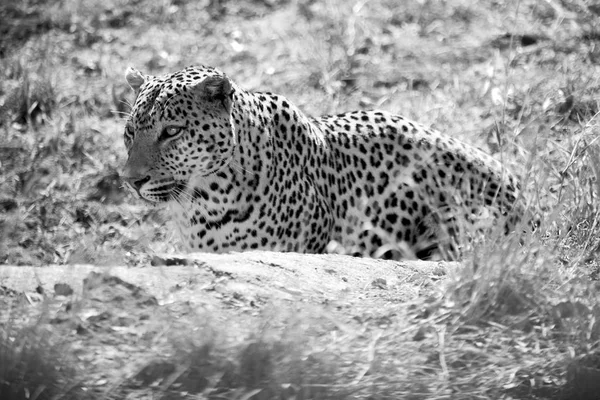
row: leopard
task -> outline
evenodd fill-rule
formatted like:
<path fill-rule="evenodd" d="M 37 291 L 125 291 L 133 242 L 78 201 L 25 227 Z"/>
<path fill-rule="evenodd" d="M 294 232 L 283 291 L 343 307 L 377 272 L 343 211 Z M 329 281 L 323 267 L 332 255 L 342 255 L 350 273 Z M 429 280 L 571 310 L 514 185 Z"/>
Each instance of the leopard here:
<path fill-rule="evenodd" d="M 135 196 L 155 205 L 165 203 L 186 251 L 224 253 L 257 250 L 306 253 L 332 252 L 372 257 L 403 259 L 460 258 L 460 244 L 467 233 L 500 227 L 504 235 L 513 232 L 519 218 L 520 180 L 502 161 L 475 146 L 391 112 L 378 110 L 358 111 L 314 117 L 305 114 L 284 96 L 272 93 L 245 90 L 218 68 L 201 65 L 158 76 L 147 75 L 132 67 L 127 68 L 125 79 L 136 95 L 124 128 L 124 141 L 128 156 L 122 174 L 124 185 Z"/>

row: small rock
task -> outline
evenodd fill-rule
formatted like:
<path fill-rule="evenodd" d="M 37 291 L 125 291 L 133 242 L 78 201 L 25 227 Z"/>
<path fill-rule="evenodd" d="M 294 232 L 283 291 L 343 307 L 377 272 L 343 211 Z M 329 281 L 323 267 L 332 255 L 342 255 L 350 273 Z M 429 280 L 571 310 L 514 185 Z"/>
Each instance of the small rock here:
<path fill-rule="evenodd" d="M 78 324 L 75 330 L 78 335 L 86 335 L 90 333 L 89 329 L 86 327 L 80 324 Z"/>
<path fill-rule="evenodd" d="M 99 379 L 92 384 L 95 386 L 103 386 L 107 384 L 108 382 L 108 380 L 106 379 Z"/>
<path fill-rule="evenodd" d="M 382 290 L 387 290 L 388 287 L 386 279 L 382 278 L 377 278 L 371 282 L 371 286 L 375 288 L 384 289 Z"/>
<path fill-rule="evenodd" d="M 175 256 L 166 257 L 156 256 L 156 255 L 152 257 L 151 266 L 170 266 L 189 265 L 189 260 L 185 258 L 181 257 L 173 257 Z"/>
<path fill-rule="evenodd" d="M 99 314 L 93 315 L 87 318 L 87 321 L 91 323 L 97 323 L 101 321 L 105 321 L 110 319 L 111 317 L 112 319 L 112 313 L 108 312 L 109 311 L 104 311 Z"/>
<path fill-rule="evenodd" d="M 63 283 L 56 283 L 54 286 L 54 291 L 55 295 L 60 296 L 69 296 L 73 294 L 74 292 L 70 285 Z"/>
<path fill-rule="evenodd" d="M 426 333 L 427 329 L 421 325 L 413 337 L 413 341 L 420 341 L 425 339 L 426 337 Z"/>

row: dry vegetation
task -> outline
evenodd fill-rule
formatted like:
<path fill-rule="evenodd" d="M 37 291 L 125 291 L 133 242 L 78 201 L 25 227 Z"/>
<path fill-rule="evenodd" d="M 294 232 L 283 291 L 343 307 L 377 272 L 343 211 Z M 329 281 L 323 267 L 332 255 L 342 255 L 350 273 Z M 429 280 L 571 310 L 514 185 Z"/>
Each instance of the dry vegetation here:
<path fill-rule="evenodd" d="M 159 209 L 148 208 L 124 196 L 116 174 L 126 155 L 121 140 L 123 119 L 133 98 L 122 76 L 128 64 L 157 75 L 198 63 L 218 66 L 243 87 L 283 93 L 312 116 L 362 108 L 380 108 L 400 113 L 476 144 L 501 158 L 522 176 L 529 210 L 539 219 L 539 227 L 507 239 L 495 237 L 471 249 L 461 269 L 451 272 L 437 294 L 408 305 L 389 304 L 386 330 L 366 321 L 357 332 L 328 335 L 336 326 L 310 327 L 308 314 L 266 316 L 280 322 L 252 328 L 244 340 L 216 340 L 227 334 L 201 318 L 173 341 L 176 350 L 168 361 L 155 361 L 101 396 L 121 399 L 146 389 L 159 399 L 401 399 L 596 398 L 600 381 L 598 280 L 600 165 L 597 114 L 600 110 L 600 5 L 590 0 L 398 1 L 289 0 L 235 1 L 140 0 L 136 1 L 36 0 L 17 2 L 4 0 L 0 5 L 0 265 L 93 264 L 146 264 L 150 253 L 177 249 Z M 66 354 L 58 335 L 42 331 L 40 319 L 26 319 L 15 308 L 0 326 L 0 399 L 101 398 L 86 388 L 85 375 Z M 198 328 L 204 332 L 201 341 L 190 339 Z"/>

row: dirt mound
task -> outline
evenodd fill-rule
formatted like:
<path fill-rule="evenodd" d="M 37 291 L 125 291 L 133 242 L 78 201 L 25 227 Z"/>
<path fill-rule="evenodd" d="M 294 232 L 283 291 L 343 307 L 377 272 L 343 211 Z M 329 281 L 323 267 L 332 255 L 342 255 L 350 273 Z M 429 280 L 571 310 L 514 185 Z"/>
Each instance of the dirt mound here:
<path fill-rule="evenodd" d="M 370 320 L 384 325 L 389 316 L 378 315 L 378 310 L 391 303 L 403 303 L 432 290 L 432 283 L 443 275 L 448 264 L 428 262 L 398 262 L 329 255 L 313 255 L 254 252 L 250 253 L 220 255 L 203 253 L 181 256 L 156 256 L 147 267 L 97 267 L 91 266 L 3 267 L 0 271 L 1 296 L 4 304 L 2 319 L 6 320 L 17 308 L 26 309 L 31 318 L 42 319 L 72 345 L 71 349 L 84 366 L 95 388 L 105 390 L 118 384 L 125 376 L 143 378 L 151 365 L 162 365 L 160 359 L 171 353 L 166 332 L 188 331 L 206 318 L 242 337 L 249 326 L 271 308 L 284 304 L 312 307 L 315 319 L 334 320 L 339 324 L 350 326 Z"/>

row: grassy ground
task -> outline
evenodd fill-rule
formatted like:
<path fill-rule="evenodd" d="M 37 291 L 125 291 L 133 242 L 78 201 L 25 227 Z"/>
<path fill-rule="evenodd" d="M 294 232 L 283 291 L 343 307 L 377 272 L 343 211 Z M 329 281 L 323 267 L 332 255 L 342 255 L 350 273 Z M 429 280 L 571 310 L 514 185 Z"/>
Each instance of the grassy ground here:
<path fill-rule="evenodd" d="M 126 156 L 121 140 L 124 116 L 133 97 L 122 76 L 128 64 L 149 73 L 162 74 L 198 62 L 219 67 L 243 87 L 283 93 L 311 116 L 363 108 L 379 108 L 402 114 L 488 149 L 523 176 L 530 210 L 540 218 L 540 229 L 516 238 L 492 240 L 473 249 L 461 270 L 453 272 L 437 296 L 392 313 L 405 312 L 419 336 L 407 342 L 405 333 L 389 331 L 371 343 L 359 342 L 369 356 L 370 368 L 353 389 L 341 388 L 353 344 L 328 344 L 334 348 L 312 365 L 302 364 L 301 371 L 272 368 L 229 384 L 240 390 L 227 398 L 359 398 L 382 399 L 413 398 L 585 398 L 578 367 L 593 362 L 599 338 L 597 292 L 599 238 L 600 149 L 597 139 L 600 78 L 600 6 L 588 0 L 502 1 L 489 2 L 425 0 L 408 2 L 327 0 L 199 1 L 174 0 L 34 1 L 0 3 L 0 263 L 29 265 L 94 263 L 136 265 L 148 261 L 146 254 L 177 249 L 160 209 L 140 205 L 122 193 L 116 175 Z M 280 341 L 261 339 L 230 348 L 236 369 L 252 363 L 283 365 Z M 6 346 L 13 334 L 4 328 L 2 348 L 29 356 L 25 346 Z M 258 382 L 275 382 L 274 387 L 250 397 Z M 211 372 L 228 372 L 224 359 L 217 359 Z M 179 356 L 184 358 L 205 350 L 204 343 Z M 282 389 L 293 376 L 295 392 Z M 187 373 L 198 373 L 190 360 Z M 1 369 L 0 379 L 13 376 Z"/>

